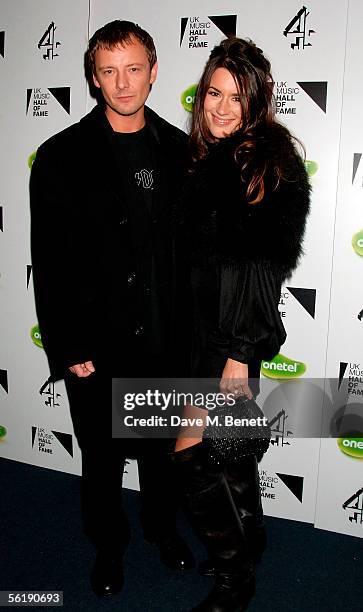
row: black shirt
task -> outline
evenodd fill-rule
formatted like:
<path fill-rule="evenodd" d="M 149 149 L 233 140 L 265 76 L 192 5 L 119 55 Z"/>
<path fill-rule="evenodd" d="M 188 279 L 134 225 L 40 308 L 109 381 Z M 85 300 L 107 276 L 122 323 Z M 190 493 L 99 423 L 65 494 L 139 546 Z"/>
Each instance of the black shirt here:
<path fill-rule="evenodd" d="M 122 192 L 128 209 L 128 227 L 130 231 L 134 265 L 128 276 L 130 288 L 130 299 L 136 320 L 132 343 L 145 355 L 160 356 L 164 354 L 168 341 L 168 323 L 170 319 L 171 282 L 170 273 L 171 263 L 170 240 L 170 227 L 166 232 L 159 229 L 160 224 L 168 224 L 168 214 L 160 219 L 153 213 L 160 210 L 160 200 L 163 196 L 158 156 L 158 143 L 147 125 L 140 130 L 132 133 L 114 132 L 113 138 L 122 184 Z"/>
<path fill-rule="evenodd" d="M 139 215 L 144 216 L 146 209 L 151 214 L 153 194 L 157 180 L 155 143 L 155 139 L 146 124 L 142 129 L 136 132 L 128 133 L 114 132 L 114 139 L 117 149 L 116 153 L 122 161 L 123 172 L 122 177 L 123 188 L 128 202 L 133 204 L 130 207 L 131 218 L 134 223 Z"/>

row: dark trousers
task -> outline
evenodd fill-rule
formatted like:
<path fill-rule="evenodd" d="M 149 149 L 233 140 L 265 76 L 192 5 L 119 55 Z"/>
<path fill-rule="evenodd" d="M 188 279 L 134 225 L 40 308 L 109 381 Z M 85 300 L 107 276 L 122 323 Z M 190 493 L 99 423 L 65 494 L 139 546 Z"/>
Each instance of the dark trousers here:
<path fill-rule="evenodd" d="M 134 440 L 122 439 L 111 439 L 111 380 L 97 372 L 86 378 L 79 378 L 72 374 L 67 374 L 65 380 L 74 430 L 82 455 L 81 499 L 83 524 L 85 532 L 98 550 L 105 549 L 121 555 L 128 543 L 130 535 L 129 525 L 122 506 L 122 478 L 126 457 L 136 457 L 138 463 L 141 499 L 141 520 L 145 535 L 150 539 L 162 538 L 175 529 L 175 517 L 177 505 L 177 493 L 167 452 L 169 448 L 168 441 L 159 439 Z"/>

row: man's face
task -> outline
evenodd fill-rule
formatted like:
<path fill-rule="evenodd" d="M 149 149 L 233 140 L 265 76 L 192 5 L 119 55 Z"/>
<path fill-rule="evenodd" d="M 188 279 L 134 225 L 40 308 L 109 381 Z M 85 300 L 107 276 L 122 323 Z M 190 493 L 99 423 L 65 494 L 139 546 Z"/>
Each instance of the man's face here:
<path fill-rule="evenodd" d="M 95 86 L 101 89 L 106 105 L 106 113 L 112 124 L 112 118 L 117 122 L 122 117 L 131 117 L 143 116 L 143 108 L 150 91 L 150 85 L 155 81 L 157 73 L 157 63 L 150 70 L 150 66 L 145 48 L 138 40 L 134 39 L 131 43 L 115 47 L 111 50 L 99 48 L 95 54 L 95 73 L 93 77 Z"/>

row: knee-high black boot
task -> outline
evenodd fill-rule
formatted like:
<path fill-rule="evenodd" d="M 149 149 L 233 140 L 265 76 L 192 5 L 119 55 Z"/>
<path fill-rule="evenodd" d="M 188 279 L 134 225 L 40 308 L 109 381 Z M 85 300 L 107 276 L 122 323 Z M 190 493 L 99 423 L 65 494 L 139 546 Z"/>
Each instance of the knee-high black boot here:
<path fill-rule="evenodd" d="M 226 467 L 225 472 L 226 478 L 238 513 L 241 520 L 250 549 L 253 558 L 256 564 L 260 561 L 266 546 L 266 531 L 264 522 L 259 481 L 258 464 L 255 456 L 246 457 L 246 458 L 237 465 Z"/>
<path fill-rule="evenodd" d="M 244 532 L 225 477 L 222 471 L 211 467 L 204 456 L 203 445 L 199 444 L 174 454 L 174 461 L 179 477 L 179 483 L 182 487 L 187 511 L 193 528 L 204 544 L 216 569 L 216 582 L 214 588 L 204 601 L 195 608 L 194 612 L 232 612 L 236 610 L 245 610 L 254 593 L 255 587 L 254 565 L 250 557 Z"/>
<path fill-rule="evenodd" d="M 257 461 L 254 456 L 244 458 L 240 463 L 233 466 L 229 466 L 224 469 L 224 473 L 237 511 L 240 518 L 249 548 L 250 554 L 255 564 L 259 563 L 266 546 L 266 532 L 263 518 L 263 514 L 260 491 Z M 211 558 L 200 563 L 198 570 L 200 574 L 207 576 L 211 576 L 215 574 L 216 569 Z"/>

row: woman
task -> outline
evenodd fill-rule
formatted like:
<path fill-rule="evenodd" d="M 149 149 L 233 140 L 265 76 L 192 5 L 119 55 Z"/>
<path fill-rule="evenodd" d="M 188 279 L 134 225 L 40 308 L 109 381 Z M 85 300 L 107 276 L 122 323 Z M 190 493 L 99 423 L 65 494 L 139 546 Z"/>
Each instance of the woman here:
<path fill-rule="evenodd" d="M 219 378 L 222 391 L 250 397 L 257 395 L 261 360 L 273 359 L 287 337 L 278 310 L 282 283 L 295 268 L 302 252 L 302 242 L 309 205 L 309 185 L 303 162 L 296 150 L 294 140 L 287 129 L 276 122 L 273 103 L 273 84 L 269 62 L 253 42 L 229 37 L 212 51 L 198 86 L 194 107 L 190 140 L 193 164 L 190 179 L 185 191 L 187 242 L 191 257 L 194 319 L 194 346 L 192 376 L 196 378 Z M 202 573 L 216 575 L 216 583 L 212 592 L 195 610 L 216 612 L 245 609 L 254 591 L 254 567 L 263 552 L 265 539 L 256 456 L 248 457 L 232 468 L 215 468 L 209 463 L 205 447 L 196 433 L 183 431 L 176 444 L 174 459 L 178 468 L 192 522 L 209 552 L 209 560 L 203 564 Z M 199 409 L 187 408 L 192 415 Z"/>

